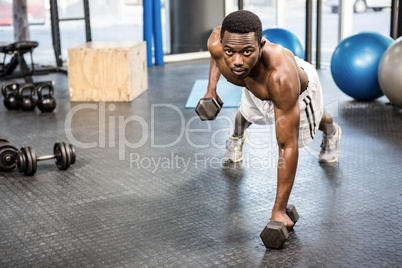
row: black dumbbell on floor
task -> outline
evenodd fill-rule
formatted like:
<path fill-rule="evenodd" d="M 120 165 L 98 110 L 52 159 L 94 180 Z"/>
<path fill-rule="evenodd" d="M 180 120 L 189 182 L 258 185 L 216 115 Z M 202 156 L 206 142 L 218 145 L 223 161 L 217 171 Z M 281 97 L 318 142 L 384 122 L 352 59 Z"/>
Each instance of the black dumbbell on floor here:
<path fill-rule="evenodd" d="M 7 172 L 11 171 L 16 167 L 15 162 L 15 157 L 18 151 L 17 147 L 16 147 L 10 143 L 7 139 L 0 137 L 0 171 L 3 171 Z"/>
<path fill-rule="evenodd" d="M 221 109 L 223 105 L 223 101 L 222 100 L 218 95 L 217 98 L 201 98 L 196 107 L 195 110 L 198 115 L 202 121 L 209 120 L 215 120 Z"/>
<path fill-rule="evenodd" d="M 264 244 L 268 248 L 272 248 L 277 249 L 281 248 L 283 244 L 289 237 L 289 233 L 285 226 L 282 222 L 274 221 L 269 221 L 268 223 L 261 233 L 260 236 Z M 285 213 L 289 216 L 293 223 L 296 223 L 299 218 L 299 216 L 294 205 L 288 205 Z"/>
<path fill-rule="evenodd" d="M 70 144 L 68 145 L 64 142 L 57 142 L 54 146 L 52 155 L 48 155 L 42 156 L 37 157 L 34 150 L 31 146 L 22 147 L 20 151 L 16 154 L 16 165 L 19 171 L 19 172 L 23 173 L 28 176 L 31 176 L 35 174 L 37 169 L 37 162 L 47 160 L 54 159 L 56 165 L 60 170 L 64 170 L 69 169 L 70 165 L 74 164 L 76 160 L 76 156 L 74 147 Z"/>

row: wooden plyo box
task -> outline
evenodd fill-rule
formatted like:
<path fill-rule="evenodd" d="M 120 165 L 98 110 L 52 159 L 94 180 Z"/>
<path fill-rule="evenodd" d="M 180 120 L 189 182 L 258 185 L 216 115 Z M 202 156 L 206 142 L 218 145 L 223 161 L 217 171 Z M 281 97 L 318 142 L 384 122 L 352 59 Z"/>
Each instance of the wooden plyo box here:
<path fill-rule="evenodd" d="M 97 102 L 101 101 L 110 102 L 126 102 L 131 101 L 146 90 L 148 86 L 146 50 L 146 42 L 89 42 L 85 44 L 74 48 L 68 49 L 68 74 L 70 101 L 89 102 Z"/>

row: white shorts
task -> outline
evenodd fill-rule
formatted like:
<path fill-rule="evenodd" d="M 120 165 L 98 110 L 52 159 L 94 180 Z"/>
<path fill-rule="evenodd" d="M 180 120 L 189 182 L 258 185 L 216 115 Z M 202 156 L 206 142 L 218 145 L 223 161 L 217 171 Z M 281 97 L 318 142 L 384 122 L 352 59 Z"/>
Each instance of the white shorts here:
<path fill-rule="evenodd" d="M 297 57 L 295 57 L 297 64 L 304 69 L 308 76 L 308 80 L 309 80 L 307 89 L 299 96 L 300 116 L 299 142 L 299 148 L 306 146 L 314 139 L 316 130 L 318 129 L 323 113 L 323 103 L 322 90 L 318 75 L 314 67 L 309 63 Z M 275 124 L 274 107 L 272 101 L 263 101 L 256 97 L 247 89 L 243 88 L 240 106 L 239 110 L 245 119 L 250 122 L 255 124 L 266 125 Z"/>

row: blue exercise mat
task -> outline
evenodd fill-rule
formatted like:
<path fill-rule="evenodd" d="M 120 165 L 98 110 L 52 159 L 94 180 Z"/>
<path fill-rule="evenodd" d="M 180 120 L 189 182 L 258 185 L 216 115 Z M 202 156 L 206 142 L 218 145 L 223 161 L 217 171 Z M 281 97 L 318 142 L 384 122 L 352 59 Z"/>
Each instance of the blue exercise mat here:
<path fill-rule="evenodd" d="M 242 91 L 241 87 L 234 85 L 230 83 L 225 80 L 219 80 L 217 86 L 217 92 L 220 97 L 224 103 L 222 108 L 238 108 L 240 103 Z M 207 79 L 203 80 L 196 80 L 191 91 L 186 104 L 184 108 L 195 108 L 199 101 L 205 94 L 207 89 L 208 81 Z"/>

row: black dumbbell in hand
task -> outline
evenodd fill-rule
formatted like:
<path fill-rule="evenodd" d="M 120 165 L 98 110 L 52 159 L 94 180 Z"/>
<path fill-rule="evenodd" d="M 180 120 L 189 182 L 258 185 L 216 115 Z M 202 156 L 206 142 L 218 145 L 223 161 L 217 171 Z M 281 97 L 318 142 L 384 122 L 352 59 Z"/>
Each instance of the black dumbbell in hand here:
<path fill-rule="evenodd" d="M 209 120 L 215 120 L 221 109 L 223 105 L 223 101 L 217 94 L 217 98 L 201 98 L 196 107 L 195 110 L 198 115 L 202 121 Z"/>
<path fill-rule="evenodd" d="M 4 83 L 1 87 L 1 90 L 4 97 L 3 102 L 6 108 L 10 110 L 16 110 L 20 109 L 20 102 L 19 98 L 18 93 L 19 84 L 17 82 L 13 81 L 9 81 Z"/>
<path fill-rule="evenodd" d="M 264 244 L 268 248 L 272 248 L 277 249 L 281 248 L 283 244 L 289 237 L 289 233 L 285 226 L 282 222 L 274 221 L 269 221 L 265 228 L 261 233 L 260 236 Z M 285 213 L 289 216 L 293 223 L 296 223 L 299 218 L 299 216 L 294 205 L 288 205 Z"/>
<path fill-rule="evenodd" d="M 37 157 L 34 150 L 31 146 L 22 147 L 20 151 L 16 156 L 16 164 L 19 172 L 23 173 L 28 176 L 31 176 L 35 174 L 37 169 L 37 162 L 47 160 L 54 159 L 56 165 L 60 170 L 64 170 L 69 169 L 70 165 L 74 164 L 76 160 L 76 156 L 74 147 L 70 144 L 68 145 L 64 142 L 57 142 L 54 146 L 52 155 L 48 155 L 42 156 Z"/>

